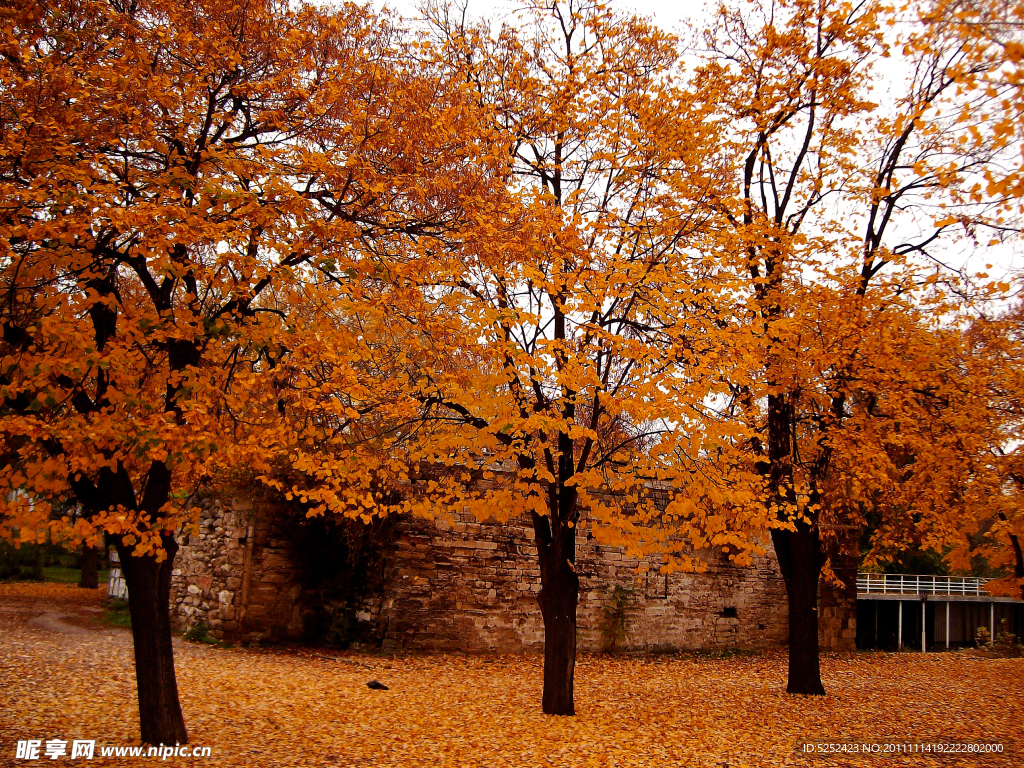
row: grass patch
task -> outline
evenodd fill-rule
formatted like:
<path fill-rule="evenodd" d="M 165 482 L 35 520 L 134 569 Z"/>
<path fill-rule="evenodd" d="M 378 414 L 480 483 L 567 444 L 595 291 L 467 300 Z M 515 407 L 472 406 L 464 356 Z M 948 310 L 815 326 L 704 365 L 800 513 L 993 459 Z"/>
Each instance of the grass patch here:
<path fill-rule="evenodd" d="M 43 568 L 43 572 L 44 580 L 50 582 L 79 584 L 81 577 L 81 570 L 62 565 L 58 566 L 52 566 Z M 103 570 L 98 571 L 98 581 L 101 585 L 106 583 L 109 578 L 109 571 Z"/>
<path fill-rule="evenodd" d="M 123 599 L 113 598 L 108 603 L 105 610 L 103 619 L 105 623 L 111 626 L 131 628 L 131 621 L 128 601 Z"/>

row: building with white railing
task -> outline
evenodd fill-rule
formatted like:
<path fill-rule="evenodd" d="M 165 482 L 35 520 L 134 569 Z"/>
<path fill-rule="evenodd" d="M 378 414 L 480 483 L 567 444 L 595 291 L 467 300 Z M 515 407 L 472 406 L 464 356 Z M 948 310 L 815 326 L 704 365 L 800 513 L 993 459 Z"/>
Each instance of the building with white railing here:
<path fill-rule="evenodd" d="M 990 579 L 978 577 L 966 577 L 921 575 L 858 573 L 857 580 L 858 595 L 932 595 L 955 596 L 990 596 L 983 587 Z"/>
<path fill-rule="evenodd" d="M 858 627 L 857 640 L 858 647 L 904 647 L 904 639 L 919 637 L 922 651 L 939 646 L 969 645 L 974 643 L 979 627 L 985 627 L 992 643 L 1002 627 L 1019 637 L 1024 635 L 1024 602 L 1015 598 L 994 596 L 986 590 L 986 578 L 908 574 L 881 574 L 860 572 L 857 576 Z"/>

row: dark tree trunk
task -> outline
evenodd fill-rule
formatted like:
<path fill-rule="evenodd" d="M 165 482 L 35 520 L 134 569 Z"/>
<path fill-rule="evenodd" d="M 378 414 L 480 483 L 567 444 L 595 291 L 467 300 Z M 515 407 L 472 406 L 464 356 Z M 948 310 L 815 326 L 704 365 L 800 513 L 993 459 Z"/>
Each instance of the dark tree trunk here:
<path fill-rule="evenodd" d="M 1021 599 L 1024 600 L 1024 555 L 1019 538 L 1014 534 L 1010 532 L 1009 537 L 1014 556 L 1014 573 L 1017 580 L 1021 593 Z"/>
<path fill-rule="evenodd" d="M 1021 599 L 1024 600 L 1024 551 L 1021 550 L 1021 541 L 1012 530 L 1009 531 L 1010 541 L 1010 547 L 1014 552 L 1014 576 L 1017 580 L 1017 586 L 1021 592 Z M 1007 516 L 999 512 L 999 519 L 1005 522 L 1007 521 Z M 1018 479 L 1017 482 L 1024 488 L 1024 483 Z"/>
<path fill-rule="evenodd" d="M 83 544 L 83 550 L 81 558 L 81 574 L 79 586 L 83 588 L 92 589 L 98 588 L 98 553 L 96 548 L 87 544 Z"/>
<path fill-rule="evenodd" d="M 785 394 L 775 394 L 768 397 L 769 475 L 780 522 L 795 526 L 795 530 L 772 529 L 772 540 L 786 587 L 789 612 L 789 663 L 787 693 L 825 695 L 820 673 L 818 637 L 818 582 L 825 559 L 815 519 L 808 522 L 796 515 L 798 505 L 793 480 L 793 445 L 794 407 L 792 397 Z"/>
<path fill-rule="evenodd" d="M 576 655 L 577 609 L 579 594 L 579 578 L 575 571 L 575 529 L 556 522 L 553 531 L 548 518 L 534 514 L 534 523 L 541 569 L 542 589 L 538 595 L 545 631 L 545 651 L 542 711 L 550 715 L 575 715 L 574 702 L 574 675 Z"/>
<path fill-rule="evenodd" d="M 787 694 L 825 695 L 825 691 L 821 680 L 818 637 L 819 623 L 818 600 L 818 587 L 821 569 L 825 560 L 817 529 L 811 529 L 805 524 L 799 524 L 796 531 L 772 530 L 772 539 L 787 590 L 789 614 L 789 637 Z"/>
<path fill-rule="evenodd" d="M 41 543 L 36 545 L 36 552 L 32 567 L 32 578 L 35 580 L 40 581 L 44 580 L 45 551 L 45 545 Z"/>
<path fill-rule="evenodd" d="M 172 536 L 163 535 L 163 545 L 168 557 L 159 563 L 154 556 L 133 557 L 131 546 L 126 546 L 118 540 L 116 544 L 128 590 L 130 616 L 132 626 L 142 742 L 153 745 L 173 745 L 187 743 L 187 733 L 179 702 L 174 665 L 169 610 L 171 572 L 177 545 Z"/>
<path fill-rule="evenodd" d="M 557 575 L 546 580 L 542 578 L 542 589 L 538 596 L 545 629 L 545 653 L 542 710 L 545 714 L 558 715 L 574 715 L 574 673 L 576 654 L 577 610 L 579 590 L 579 580 L 575 573 L 566 568 Z"/>

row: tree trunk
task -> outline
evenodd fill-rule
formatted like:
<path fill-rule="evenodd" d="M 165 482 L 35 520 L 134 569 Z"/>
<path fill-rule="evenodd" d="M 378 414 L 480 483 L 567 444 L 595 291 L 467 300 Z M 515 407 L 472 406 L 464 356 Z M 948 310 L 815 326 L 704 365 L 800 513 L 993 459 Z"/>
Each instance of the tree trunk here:
<path fill-rule="evenodd" d="M 1018 586 L 1021 592 L 1021 599 L 1024 600 L 1024 553 L 1022 550 L 1021 544 L 1016 534 L 1010 533 L 1009 537 L 1014 556 L 1014 574 L 1017 580 Z"/>
<path fill-rule="evenodd" d="M 818 638 L 819 621 L 818 604 L 818 587 L 820 572 L 825 560 L 817 530 L 811 529 L 805 524 L 798 523 L 797 531 L 772 530 L 772 539 L 786 586 L 789 612 L 789 637 L 787 694 L 825 695 L 825 690 L 821 681 Z"/>
<path fill-rule="evenodd" d="M 127 586 L 134 647 L 142 742 L 153 745 L 185 744 L 188 739 L 178 697 L 174 665 L 169 610 L 171 572 L 177 545 L 172 536 L 163 535 L 163 546 L 168 557 L 159 563 L 154 556 L 133 557 L 131 546 L 124 545 L 119 539 L 115 542 Z"/>
<path fill-rule="evenodd" d="M 550 715 L 575 715 L 574 702 L 574 675 L 576 655 L 577 609 L 579 594 L 579 579 L 575 571 L 575 529 L 556 522 L 552 529 L 548 518 L 534 515 L 534 521 L 540 564 L 542 588 L 538 595 L 545 631 L 545 651 L 542 711 Z"/>
<path fill-rule="evenodd" d="M 557 576 L 542 580 L 542 589 L 538 596 L 545 629 L 545 652 L 542 712 L 552 715 L 574 715 L 574 673 L 576 654 L 577 610 L 579 591 L 579 581 L 577 575 L 568 568 L 563 568 Z"/>
<path fill-rule="evenodd" d="M 789 662 L 787 692 L 793 694 L 825 695 L 820 675 L 818 636 L 818 581 L 825 559 L 817 527 L 795 515 L 798 506 L 794 484 L 792 463 L 793 447 L 794 403 L 791 395 L 773 394 L 768 397 L 769 476 L 770 486 L 774 494 L 780 522 L 795 525 L 795 530 L 772 529 L 771 536 L 786 587 L 789 612 Z M 814 502 L 821 501 L 814 493 Z"/>
<path fill-rule="evenodd" d="M 98 588 L 98 553 L 96 548 L 86 543 L 83 546 L 81 561 L 81 573 L 79 586 L 82 588 L 93 589 Z"/>
<path fill-rule="evenodd" d="M 36 546 L 35 558 L 33 562 L 32 571 L 32 579 L 39 581 L 44 581 L 45 550 L 45 544 L 39 542 Z"/>

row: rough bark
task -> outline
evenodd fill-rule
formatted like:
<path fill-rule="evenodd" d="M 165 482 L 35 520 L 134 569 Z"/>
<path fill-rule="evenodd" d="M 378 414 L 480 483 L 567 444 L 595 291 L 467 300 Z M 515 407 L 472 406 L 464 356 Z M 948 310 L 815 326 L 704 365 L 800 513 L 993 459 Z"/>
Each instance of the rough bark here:
<path fill-rule="evenodd" d="M 1021 591 L 1021 599 L 1024 600 L 1024 552 L 1018 537 L 1014 534 L 1010 532 L 1009 537 L 1014 556 L 1014 573 Z"/>
<path fill-rule="evenodd" d="M 171 571 L 177 545 L 172 536 L 163 535 L 163 545 L 168 557 L 159 563 L 154 556 L 134 557 L 131 548 L 117 540 L 116 544 L 128 590 L 134 649 L 142 742 L 153 745 L 186 744 L 188 737 L 178 697 L 173 655 L 169 609 Z"/>
<path fill-rule="evenodd" d="M 542 711 L 550 715 L 574 715 L 574 676 L 576 655 L 577 609 L 579 594 L 579 578 L 575 571 L 575 529 L 556 522 L 554 526 L 549 524 L 549 518 L 534 514 L 534 524 L 541 570 L 541 590 L 538 595 L 545 631 L 545 654 Z"/>
<path fill-rule="evenodd" d="M 79 586 L 82 588 L 95 589 L 98 587 L 98 552 L 96 548 L 84 543 L 81 559 L 81 573 Z"/>
<path fill-rule="evenodd" d="M 787 694 L 824 695 L 825 691 L 821 680 L 818 637 L 819 626 L 818 589 L 820 574 L 825 559 L 817 529 L 799 523 L 796 531 L 772 530 L 772 538 L 786 587 L 789 612 L 789 642 Z"/>
<path fill-rule="evenodd" d="M 774 492 L 780 522 L 795 526 L 795 530 L 777 529 L 772 531 L 772 539 L 786 587 L 789 612 L 788 693 L 825 695 L 820 675 L 818 636 L 818 582 L 825 558 L 814 513 L 806 511 L 813 518 L 809 521 L 792 516 L 797 504 L 793 480 L 792 445 L 794 410 L 792 399 L 784 394 L 768 396 L 769 471 L 770 483 Z"/>

